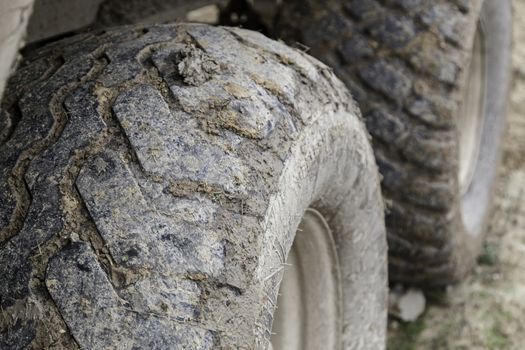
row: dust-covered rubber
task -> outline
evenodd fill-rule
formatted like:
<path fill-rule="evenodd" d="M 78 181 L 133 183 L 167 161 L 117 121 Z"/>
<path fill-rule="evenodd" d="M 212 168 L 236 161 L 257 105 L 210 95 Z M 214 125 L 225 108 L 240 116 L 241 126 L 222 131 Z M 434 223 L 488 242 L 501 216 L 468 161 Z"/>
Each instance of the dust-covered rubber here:
<path fill-rule="evenodd" d="M 246 30 L 183 24 L 145 27 L 127 27 L 69 37 L 31 52 L 10 82 L 1 109 L 2 134 L 0 140 L 0 349 L 212 349 L 266 349 L 284 263 L 305 210 L 310 206 L 322 214 L 333 233 L 341 270 L 342 293 L 341 348 L 382 349 L 385 345 L 386 317 L 386 242 L 378 172 L 364 124 L 345 87 L 323 64 L 296 50 Z"/>
<path fill-rule="evenodd" d="M 277 23 L 277 35 L 291 43 L 300 42 L 309 48 L 308 52 L 328 64 L 348 86 L 362 111 L 373 139 L 375 155 L 383 177 L 382 186 L 384 197 L 388 203 L 386 220 L 389 246 L 389 274 L 391 281 L 428 285 L 443 285 L 459 280 L 471 268 L 480 250 L 490 211 L 491 195 L 501 147 L 501 135 L 509 83 L 511 23 L 510 1 L 485 1 L 481 16 L 487 59 L 487 96 L 485 102 L 485 128 L 477 167 L 470 190 L 472 200 L 468 209 L 458 187 L 458 114 L 466 86 L 466 78 L 482 2 L 475 0 L 383 0 L 357 0 L 333 1 L 283 1 Z M 467 221 L 476 221 L 476 225 L 465 225 L 462 215 L 467 216 Z"/>

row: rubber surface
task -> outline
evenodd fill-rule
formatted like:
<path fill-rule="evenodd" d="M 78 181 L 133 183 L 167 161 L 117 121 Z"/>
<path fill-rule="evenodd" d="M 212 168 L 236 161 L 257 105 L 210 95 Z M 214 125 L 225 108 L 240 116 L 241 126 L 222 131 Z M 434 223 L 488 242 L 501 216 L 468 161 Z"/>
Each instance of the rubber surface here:
<path fill-rule="evenodd" d="M 473 231 L 466 230 L 461 217 L 461 196 L 458 187 L 458 133 L 456 121 L 463 91 L 474 36 L 481 9 L 481 0 L 382 0 L 352 0 L 348 1 L 283 1 L 277 25 L 277 35 L 290 43 L 299 42 L 309 48 L 308 52 L 328 64 L 350 89 L 365 117 L 368 129 L 373 138 L 375 155 L 383 178 L 382 185 L 383 193 L 388 205 L 386 218 L 389 244 L 389 274 L 391 281 L 427 285 L 444 285 L 461 279 L 473 264 L 480 249 L 484 230 L 491 200 L 490 195 L 478 196 L 480 209 L 476 215 L 485 224 Z M 491 83 L 494 91 L 508 92 L 510 25 L 510 1 L 487 1 L 487 16 L 498 17 L 484 30 L 498 32 L 501 42 L 486 43 L 489 50 L 502 55 L 498 68 L 506 78 Z M 498 163 L 496 155 L 500 153 L 501 129 L 498 125 L 490 135 L 496 142 L 491 142 L 490 163 L 485 164 L 484 172 L 494 173 Z M 506 96 L 499 92 L 489 99 L 495 107 L 492 118 L 504 120 Z M 484 192 L 491 193 L 495 176 L 489 175 L 490 181 L 483 181 Z"/>
<path fill-rule="evenodd" d="M 320 62 L 251 31 L 198 25 L 171 25 L 146 27 L 128 27 L 73 36 L 33 51 L 12 79 L 1 109 L 0 164 L 0 349 L 192 349 L 231 348 L 266 349 L 283 266 L 303 213 L 310 206 L 322 213 L 333 233 L 342 270 L 343 297 L 342 347 L 354 349 L 382 349 L 385 345 L 386 317 L 386 245 L 379 177 L 366 130 L 345 86 Z"/>

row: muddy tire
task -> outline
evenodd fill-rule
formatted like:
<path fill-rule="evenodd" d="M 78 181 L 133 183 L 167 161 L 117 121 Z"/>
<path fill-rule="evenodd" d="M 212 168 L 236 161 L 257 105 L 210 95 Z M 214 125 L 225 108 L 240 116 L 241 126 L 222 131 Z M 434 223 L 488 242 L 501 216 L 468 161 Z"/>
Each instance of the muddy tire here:
<path fill-rule="evenodd" d="M 327 295 L 316 303 L 316 319 L 333 325 L 329 341 L 351 349 L 381 349 L 385 346 L 387 265 L 383 207 L 377 169 L 364 125 L 344 85 L 322 63 L 251 31 L 198 25 L 171 25 L 146 27 L 129 27 L 71 37 L 41 48 L 31 54 L 12 79 L 0 113 L 5 128 L 0 149 L 0 221 L 2 228 L 0 239 L 0 349 L 33 348 L 140 349 L 266 349 L 284 264 L 305 210 L 331 229 L 325 231 L 326 251 L 336 254 L 324 277 L 333 282 L 333 314 L 325 314 Z M 327 333 L 314 334 L 321 340 Z M 302 271 L 306 277 L 315 271 Z M 301 324 L 308 329 L 308 318 Z"/>
<path fill-rule="evenodd" d="M 389 1 L 361 0 L 343 2 L 338 0 L 324 2 L 310 1 L 284 1 L 277 24 L 277 35 L 291 42 L 300 42 L 310 48 L 308 52 L 331 66 L 350 89 L 365 117 L 368 130 L 372 134 L 376 158 L 383 177 L 382 190 L 388 205 L 386 218 L 389 246 L 389 276 L 392 281 L 429 285 L 444 285 L 461 279 L 472 266 L 480 251 L 487 224 L 500 151 L 509 81 L 511 26 L 510 1 L 485 1 L 481 10 L 482 1 L 415 1 L 395 0 Z"/>

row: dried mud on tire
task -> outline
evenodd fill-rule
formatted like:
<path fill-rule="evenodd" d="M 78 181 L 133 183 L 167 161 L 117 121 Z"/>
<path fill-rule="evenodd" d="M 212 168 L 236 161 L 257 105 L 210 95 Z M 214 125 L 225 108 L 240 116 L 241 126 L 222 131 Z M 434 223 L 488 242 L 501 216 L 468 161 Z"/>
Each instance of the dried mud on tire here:
<path fill-rule="evenodd" d="M 1 109 L 0 160 L 0 309 L 0 348 L 169 349 L 266 348 L 284 262 L 304 211 L 310 206 L 322 213 L 334 234 L 340 262 L 343 293 L 341 340 L 345 348 L 380 349 L 385 345 L 386 303 L 386 244 L 378 174 L 366 130 L 345 86 L 321 63 L 257 33 L 239 29 L 180 24 L 144 27 L 125 27 L 73 36 L 31 52 L 12 79 Z"/>

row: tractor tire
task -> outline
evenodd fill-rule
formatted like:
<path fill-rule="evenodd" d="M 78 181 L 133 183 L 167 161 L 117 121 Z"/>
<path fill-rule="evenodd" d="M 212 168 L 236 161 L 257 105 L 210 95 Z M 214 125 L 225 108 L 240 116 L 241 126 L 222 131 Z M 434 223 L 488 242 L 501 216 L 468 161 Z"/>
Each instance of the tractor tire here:
<path fill-rule="evenodd" d="M 283 1 L 275 31 L 289 43 L 299 42 L 309 48 L 308 52 L 333 68 L 351 91 L 365 118 L 367 127 L 373 138 L 375 155 L 383 178 L 382 189 L 387 205 L 386 221 L 389 247 L 389 277 L 391 281 L 432 287 L 446 285 L 462 279 L 476 261 L 487 229 L 497 170 L 502 146 L 501 142 L 509 88 L 512 17 L 510 1 L 445 0 L 441 1 L 409 0 L 294 1 Z"/>
<path fill-rule="evenodd" d="M 288 331 L 302 339 L 301 349 L 330 348 L 381 349 L 385 347 L 387 295 L 387 256 L 383 206 L 378 173 L 365 127 L 347 89 L 323 64 L 302 53 L 248 30 L 189 24 L 146 26 L 132 26 L 78 35 L 39 48 L 28 56 L 10 80 L 0 116 L 4 130 L 0 144 L 0 307 L 0 349 L 267 349 L 279 287 L 288 253 L 293 250 L 300 271 L 290 283 L 303 302 L 282 307 L 290 312 L 280 316 L 282 328 L 274 328 L 274 350 L 290 344 L 280 334 Z"/>

